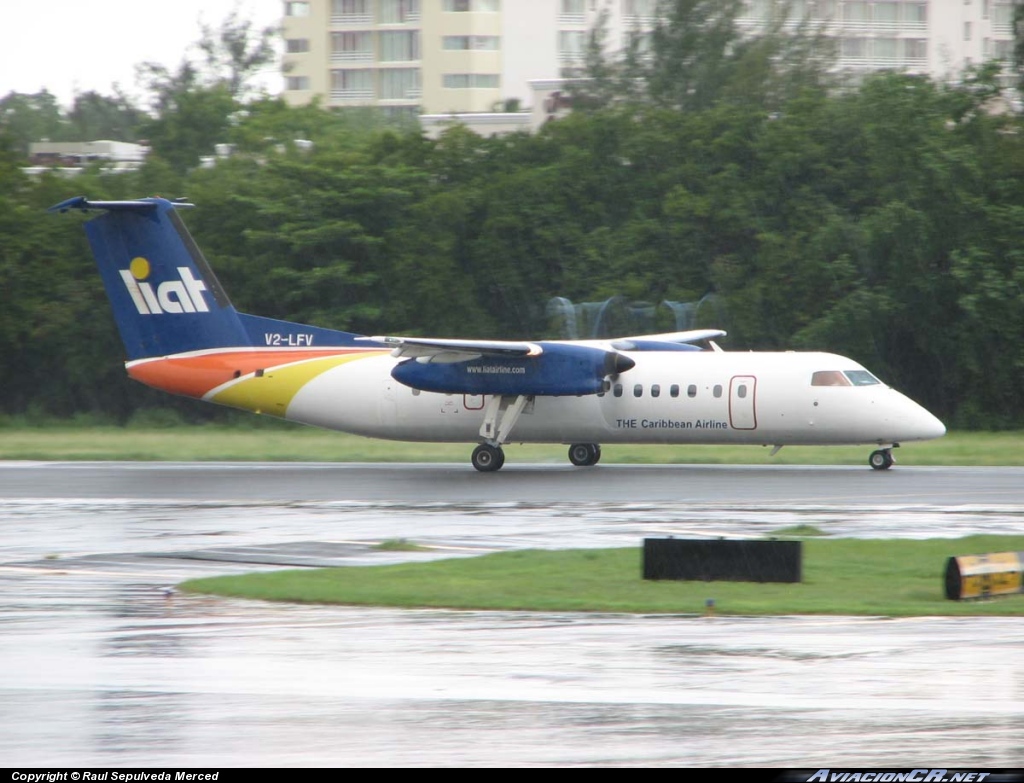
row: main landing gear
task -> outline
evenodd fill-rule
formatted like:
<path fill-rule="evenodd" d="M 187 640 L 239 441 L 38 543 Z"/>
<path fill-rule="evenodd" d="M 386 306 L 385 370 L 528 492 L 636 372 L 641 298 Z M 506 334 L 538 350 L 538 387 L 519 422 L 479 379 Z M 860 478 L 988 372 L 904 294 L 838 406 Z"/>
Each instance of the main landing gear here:
<path fill-rule="evenodd" d="M 503 466 L 505 459 L 502 445 L 509 441 L 511 431 L 522 413 L 532 413 L 534 397 L 525 395 L 494 395 L 488 401 L 484 410 L 484 419 L 479 431 L 479 436 L 484 442 L 477 446 L 472 453 L 471 461 L 474 468 L 481 472 L 495 472 Z M 576 443 L 569 447 L 568 456 L 572 464 L 578 466 L 593 466 L 601 459 L 601 449 L 598 444 L 588 443 Z"/>
<path fill-rule="evenodd" d="M 576 466 L 582 467 L 595 465 L 601 459 L 601 448 L 599 444 L 583 443 L 573 444 L 569 447 L 568 456 L 571 463 Z"/>
<path fill-rule="evenodd" d="M 479 445 L 474 449 L 471 459 L 473 467 L 480 472 L 493 472 L 498 470 L 503 466 L 505 459 L 504 451 L 501 447 L 485 443 Z M 601 447 L 597 444 L 574 444 L 569 447 L 568 454 L 570 462 L 574 465 L 582 467 L 595 465 L 601 459 Z"/>
<path fill-rule="evenodd" d="M 884 448 L 873 451 L 869 457 L 869 465 L 876 470 L 886 470 L 892 467 L 895 463 L 895 459 L 892 455 L 891 448 Z M 893 445 L 898 447 L 898 444 Z"/>
<path fill-rule="evenodd" d="M 533 397 L 525 395 L 512 396 L 508 395 L 495 395 L 488 400 L 484 412 L 484 419 L 478 434 L 485 441 L 474 449 L 471 460 L 475 469 L 482 472 L 495 472 L 503 466 L 505 459 L 502 445 L 508 441 L 513 427 L 522 413 L 532 411 Z"/>
<path fill-rule="evenodd" d="M 481 472 L 493 472 L 498 470 L 504 465 L 505 457 L 503 450 L 500 446 L 494 446 L 487 444 L 481 444 L 474 449 L 471 459 L 474 468 Z"/>

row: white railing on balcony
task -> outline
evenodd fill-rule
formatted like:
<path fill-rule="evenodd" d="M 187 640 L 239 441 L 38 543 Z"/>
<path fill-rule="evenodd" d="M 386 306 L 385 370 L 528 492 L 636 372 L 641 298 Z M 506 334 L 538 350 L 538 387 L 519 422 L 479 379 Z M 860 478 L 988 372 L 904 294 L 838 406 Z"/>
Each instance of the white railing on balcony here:
<path fill-rule="evenodd" d="M 354 51 L 332 52 L 331 57 L 331 62 L 373 62 L 375 54 L 371 49 L 366 51 Z"/>
<path fill-rule="evenodd" d="M 372 25 L 373 21 L 373 14 L 333 14 L 330 20 L 331 26 L 341 26 L 345 27 L 358 26 L 365 26 Z"/>
<path fill-rule="evenodd" d="M 330 94 L 333 101 L 364 100 L 372 100 L 374 97 L 374 92 L 372 88 L 361 88 L 359 89 L 332 89 Z"/>
<path fill-rule="evenodd" d="M 586 27 L 585 14 L 562 13 L 557 16 L 558 25 L 582 27 Z"/>

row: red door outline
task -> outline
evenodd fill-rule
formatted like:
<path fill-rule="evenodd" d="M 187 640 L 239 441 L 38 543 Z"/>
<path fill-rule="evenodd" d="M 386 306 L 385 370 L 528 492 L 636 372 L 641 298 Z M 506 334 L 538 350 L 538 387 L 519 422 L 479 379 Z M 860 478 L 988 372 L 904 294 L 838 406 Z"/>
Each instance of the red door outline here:
<path fill-rule="evenodd" d="M 756 376 L 735 376 L 730 379 L 729 392 L 729 412 L 730 424 L 734 430 L 753 430 L 757 428 L 756 409 Z"/>

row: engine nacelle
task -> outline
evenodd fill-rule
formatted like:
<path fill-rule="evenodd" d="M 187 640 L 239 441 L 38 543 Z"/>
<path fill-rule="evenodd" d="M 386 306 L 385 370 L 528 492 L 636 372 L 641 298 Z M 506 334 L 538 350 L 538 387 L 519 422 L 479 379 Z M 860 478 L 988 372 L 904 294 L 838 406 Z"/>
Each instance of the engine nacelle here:
<path fill-rule="evenodd" d="M 473 360 L 447 363 L 409 359 L 397 365 L 390 374 L 396 381 L 412 388 L 425 391 L 454 394 L 495 395 L 571 396 L 595 394 L 604 390 L 605 377 L 627 371 L 635 366 L 635 361 L 621 354 L 592 347 L 551 343 L 537 343 L 542 349 L 541 355 L 529 357 L 507 357 L 485 356 Z"/>

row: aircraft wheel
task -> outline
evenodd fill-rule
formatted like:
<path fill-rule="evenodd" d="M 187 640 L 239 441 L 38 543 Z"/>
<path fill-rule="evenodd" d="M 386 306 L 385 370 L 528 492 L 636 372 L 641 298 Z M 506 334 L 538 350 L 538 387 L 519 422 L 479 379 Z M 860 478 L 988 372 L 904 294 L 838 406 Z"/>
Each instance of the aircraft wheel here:
<path fill-rule="evenodd" d="M 869 463 L 872 468 L 876 470 L 886 470 L 892 467 L 895 461 L 889 449 L 880 449 L 872 452 L 869 458 Z"/>
<path fill-rule="evenodd" d="M 576 466 L 590 466 L 594 465 L 600 460 L 601 454 L 601 450 L 599 444 L 572 444 L 569 448 L 568 454 L 570 462 Z"/>
<path fill-rule="evenodd" d="M 503 466 L 505 457 L 502 449 L 488 444 L 481 444 L 474 449 L 471 459 L 474 468 L 481 472 L 493 472 L 498 470 Z"/>

